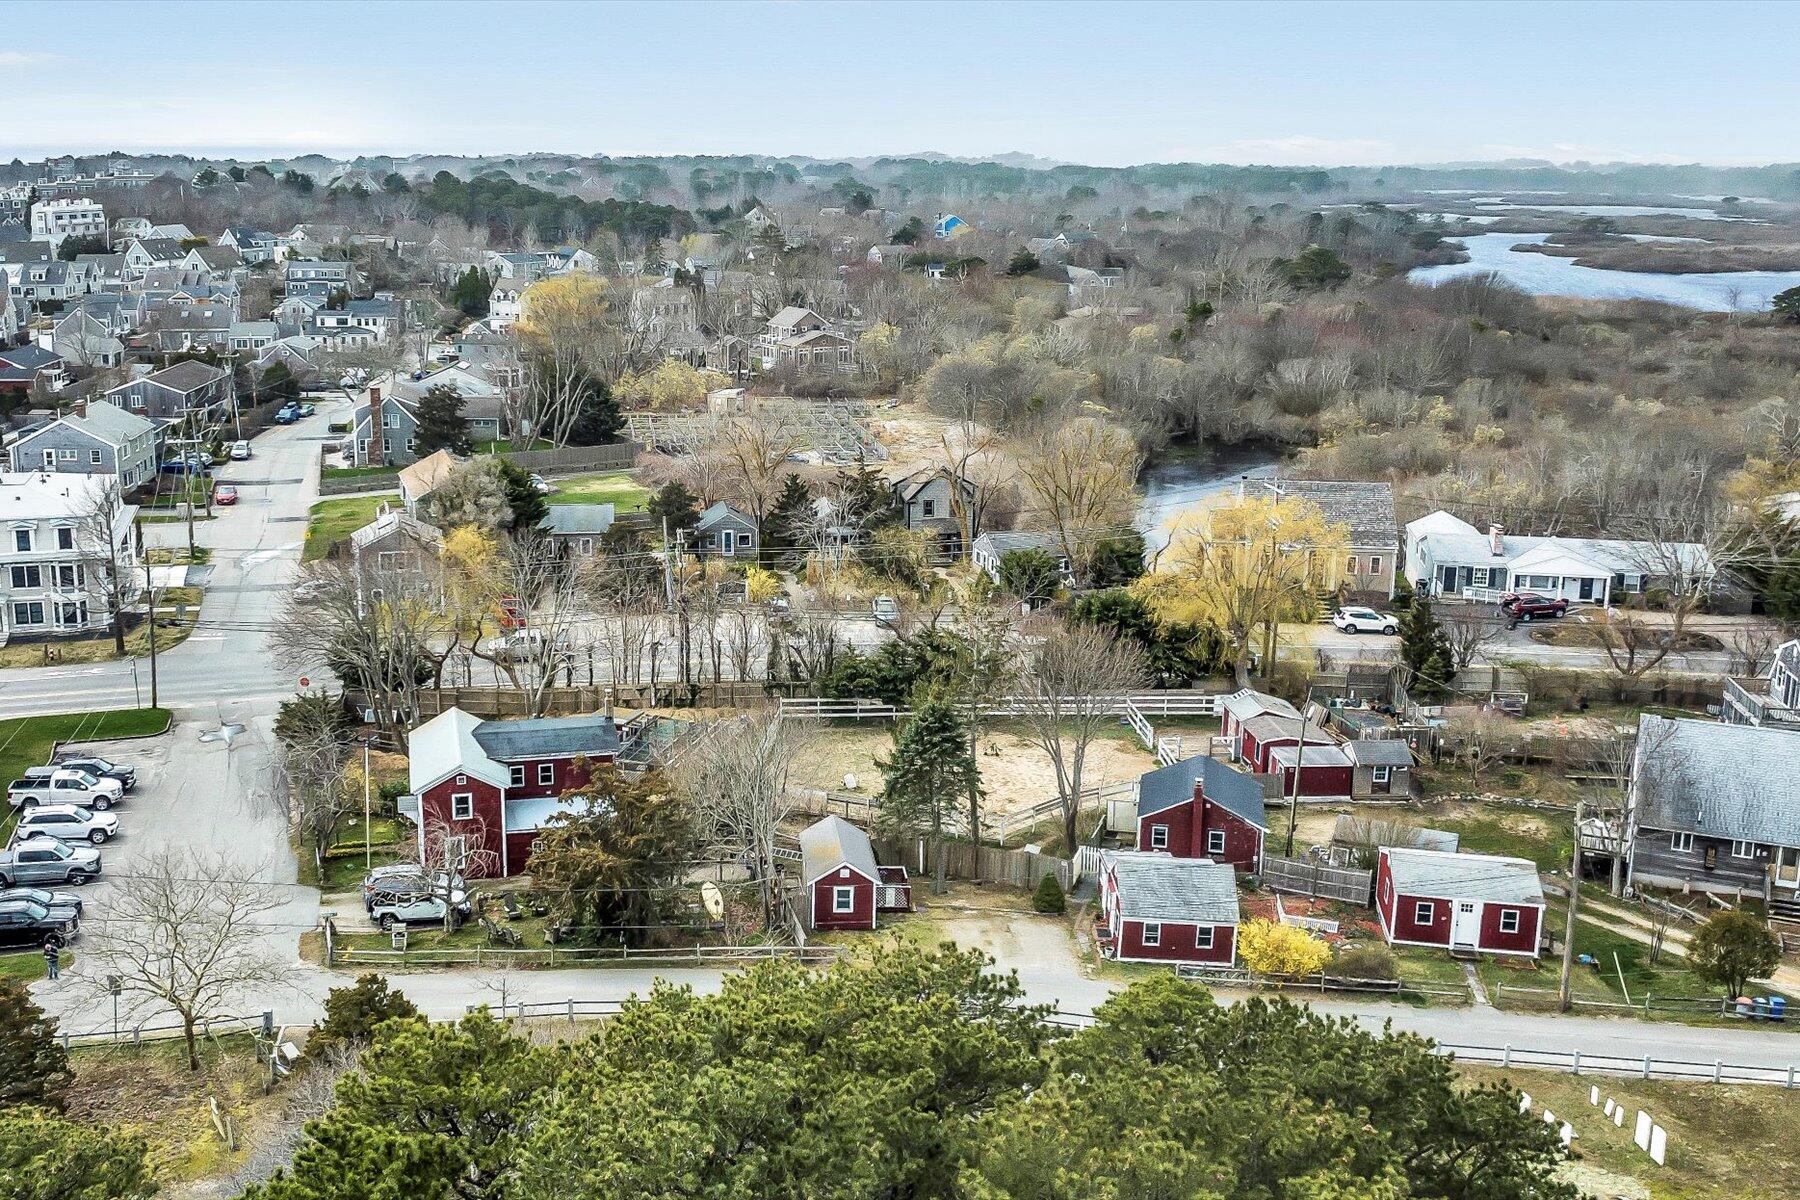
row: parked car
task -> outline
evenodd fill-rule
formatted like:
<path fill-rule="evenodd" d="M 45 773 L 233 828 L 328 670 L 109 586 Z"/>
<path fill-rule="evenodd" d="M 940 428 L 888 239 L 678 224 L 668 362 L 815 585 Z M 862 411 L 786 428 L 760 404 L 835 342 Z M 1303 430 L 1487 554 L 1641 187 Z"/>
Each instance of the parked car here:
<path fill-rule="evenodd" d="M 235 505 L 238 500 L 238 492 L 234 485 L 220 484 L 215 489 L 213 498 L 215 504 L 223 506 Z"/>
<path fill-rule="evenodd" d="M 567 655 L 571 645 L 566 634 L 547 635 L 543 630 L 521 629 L 489 640 L 487 650 L 497 660 L 503 662 L 538 662 L 555 655 Z"/>
<path fill-rule="evenodd" d="M 124 792 L 134 791 L 136 784 L 135 768 L 98 757 L 69 756 L 58 758 L 53 765 L 63 769 L 83 771 L 100 779 L 111 778 L 119 782 Z"/>
<path fill-rule="evenodd" d="M 362 882 L 362 891 L 366 911 L 372 907 L 374 898 L 384 884 L 403 879 L 415 879 L 426 885 L 430 879 L 422 867 L 412 863 L 395 863 L 372 868 L 365 876 Z"/>
<path fill-rule="evenodd" d="M 0 891 L 0 901 L 11 899 L 26 899 L 49 908 L 64 907 L 73 909 L 77 916 L 83 915 L 84 901 L 77 893 L 32 887 L 12 887 Z"/>
<path fill-rule="evenodd" d="M 529 482 L 533 489 L 541 495 L 546 495 L 556 491 L 555 487 L 548 482 L 539 474 L 534 472 L 529 475 Z"/>
<path fill-rule="evenodd" d="M 297 405 L 290 403 L 279 409 L 274 419 L 275 423 L 282 425 L 291 425 L 299 418 L 299 409 Z"/>
<path fill-rule="evenodd" d="M 1393 614 L 1383 613 L 1364 607 L 1343 607 L 1336 610 L 1331 617 L 1331 624 L 1345 633 L 1352 635 L 1365 632 L 1373 632 L 1388 635 L 1398 634 L 1398 621 Z"/>
<path fill-rule="evenodd" d="M 94 811 L 72 805 L 57 804 L 36 806 L 21 813 L 17 821 L 12 841 L 19 842 L 38 836 L 50 836 L 66 842 L 84 841 L 97 846 L 117 835 L 118 817 L 111 813 Z"/>
<path fill-rule="evenodd" d="M 898 619 L 900 615 L 900 610 L 897 603 L 891 596 L 881 595 L 874 598 L 871 608 L 873 616 L 878 620 L 884 622 L 892 622 Z"/>
<path fill-rule="evenodd" d="M 123 785 L 116 779 L 101 779 L 82 770 L 43 767 L 29 769 L 8 788 L 7 800 L 14 809 L 42 804 L 72 804 L 104 811 L 123 798 Z"/>
<path fill-rule="evenodd" d="M 1533 592 L 1517 592 L 1504 594 L 1499 605 L 1500 612 L 1526 623 L 1538 617 L 1562 618 L 1570 604 L 1566 599 L 1549 597 Z"/>
<path fill-rule="evenodd" d="M 53 884 L 84 885 L 102 871 L 101 851 L 89 846 L 68 844 L 51 837 L 36 837 L 18 843 L 0 853 L 0 888 L 9 888 L 17 884 Z"/>
<path fill-rule="evenodd" d="M 47 906 L 31 899 L 21 897 L 0 899 L 0 947 L 41 947 L 48 942 L 60 949 L 75 939 L 79 929 L 79 915 L 74 909 L 60 906 Z"/>
<path fill-rule="evenodd" d="M 432 881 L 417 879 L 400 879 L 388 881 L 379 886 L 369 906 L 369 915 L 383 931 L 390 930 L 397 924 L 443 921 L 450 906 L 460 915 L 467 916 L 473 909 L 460 880 L 447 880 L 441 875 Z"/>
<path fill-rule="evenodd" d="M 297 408 L 297 416 L 301 418 L 309 417 L 314 415 L 316 411 L 315 406 L 309 402 L 301 402 Z"/>
<path fill-rule="evenodd" d="M 239 440 L 232 443 L 230 450 L 230 459 L 241 461 L 250 459 L 252 455 L 252 450 L 250 442 L 246 440 Z"/>
<path fill-rule="evenodd" d="M 295 599 L 304 602 L 310 601 L 329 593 L 331 586 L 329 581 L 322 579 L 309 579 L 298 582 L 295 586 L 292 593 Z"/>
<path fill-rule="evenodd" d="M 161 474 L 178 475 L 210 475 L 212 468 L 210 460 L 201 455 L 191 454 L 185 456 L 164 461 L 159 468 Z"/>

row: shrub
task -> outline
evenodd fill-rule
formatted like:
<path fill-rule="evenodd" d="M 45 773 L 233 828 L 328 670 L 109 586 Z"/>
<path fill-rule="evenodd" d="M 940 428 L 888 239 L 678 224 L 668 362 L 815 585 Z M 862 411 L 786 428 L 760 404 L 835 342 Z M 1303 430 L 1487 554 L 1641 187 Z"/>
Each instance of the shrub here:
<path fill-rule="evenodd" d="M 306 1048 L 308 1057 L 318 1058 L 330 1047 L 338 1045 L 363 1046 L 372 1041 L 377 1027 L 387 1020 L 416 1018 L 420 1013 L 414 1004 L 401 993 L 392 990 L 383 976 L 370 973 L 359 977 L 354 985 L 331 989 L 325 1000 L 325 1020 L 315 1026 Z"/>
<path fill-rule="evenodd" d="M 1048 914 L 1062 914 L 1066 912 L 1066 900 L 1064 892 L 1057 879 L 1053 874 L 1046 874 L 1041 880 L 1032 897 L 1032 906 L 1036 912 Z"/>
<path fill-rule="evenodd" d="M 1250 970 L 1259 974 L 1290 976 L 1310 975 L 1320 972 L 1330 958 L 1330 949 L 1324 941 L 1299 928 L 1260 918 L 1253 918 L 1240 926 L 1238 934 L 1239 955 Z"/>
<path fill-rule="evenodd" d="M 1341 950 L 1332 960 L 1329 969 L 1331 974 L 1342 978 L 1368 980 L 1393 980 L 1399 978 L 1397 960 L 1391 949 L 1380 943 Z"/>

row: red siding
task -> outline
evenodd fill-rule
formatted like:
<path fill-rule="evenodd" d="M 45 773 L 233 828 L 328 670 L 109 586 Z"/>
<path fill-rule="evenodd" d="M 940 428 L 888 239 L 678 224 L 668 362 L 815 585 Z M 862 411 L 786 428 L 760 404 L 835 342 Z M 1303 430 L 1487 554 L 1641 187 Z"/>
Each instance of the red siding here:
<path fill-rule="evenodd" d="M 579 766 L 576 757 L 558 758 L 501 763 L 508 769 L 519 766 L 524 768 L 524 783 L 509 789 L 509 796 L 520 798 L 551 796 L 584 787 L 590 782 L 591 771 Z M 553 769 L 552 782 L 540 783 L 540 767 L 546 765 Z M 588 761 L 595 765 L 603 765 L 612 763 L 612 755 L 596 756 Z"/>
<path fill-rule="evenodd" d="M 535 830 L 525 832 L 514 832 L 506 834 L 508 873 L 515 875 L 527 871 L 530 854 L 531 844 L 539 835 Z"/>
<path fill-rule="evenodd" d="M 1262 831 L 1222 806 L 1205 800 L 1202 805 L 1201 830 L 1191 857 L 1206 857 L 1218 862 L 1229 863 L 1239 870 L 1253 874 L 1259 870 L 1262 847 Z M 1211 852 L 1209 836 L 1216 829 L 1225 834 L 1223 852 Z"/>
<path fill-rule="evenodd" d="M 1352 794 L 1354 768 L 1350 766 L 1310 766 L 1305 763 L 1304 756 L 1299 768 L 1301 776 L 1301 796 L 1306 797 L 1339 797 L 1348 796 Z M 1280 772 L 1282 793 L 1285 797 L 1293 792 L 1294 768 L 1282 768 Z"/>
<path fill-rule="evenodd" d="M 1196 931 L 1200 927 L 1194 924 L 1167 922 L 1161 923 L 1160 944 L 1153 946 L 1143 944 L 1142 922 L 1134 919 L 1119 918 L 1120 928 L 1116 937 L 1115 953 L 1118 958 L 1217 964 L 1230 964 L 1234 959 L 1235 927 L 1228 924 L 1213 926 L 1213 947 L 1204 950 L 1196 947 Z"/>
<path fill-rule="evenodd" d="M 1481 922 L 1480 945 L 1483 950 L 1509 951 L 1536 954 L 1541 910 L 1533 905 L 1510 905 L 1491 902 L 1484 907 Z M 1516 910 L 1519 914 L 1519 930 L 1511 935 L 1500 932 L 1502 913 Z"/>
<path fill-rule="evenodd" d="M 1376 892 L 1377 905 L 1388 941 L 1421 943 L 1448 948 L 1451 944 L 1452 924 L 1456 901 L 1448 898 L 1415 896 L 1396 891 L 1387 860 L 1383 853 L 1378 866 Z M 1517 905 L 1494 902 L 1477 902 L 1482 904 L 1477 950 L 1488 952 L 1510 952 L 1536 955 L 1542 910 L 1534 905 Z M 1499 932 L 1502 915 L 1510 910 L 1520 912 L 1520 929 L 1511 935 Z M 1422 902 L 1432 904 L 1431 918 L 1426 924 L 1416 921 L 1417 905 Z"/>
<path fill-rule="evenodd" d="M 1165 850 L 1175 857 L 1193 857 L 1193 802 L 1187 801 L 1160 812 L 1139 817 L 1137 849 L 1142 851 Z M 1151 840 L 1151 828 L 1159 825 L 1168 827 L 1168 839 L 1165 846 L 1155 846 Z"/>
<path fill-rule="evenodd" d="M 875 883 L 848 867 L 841 867 L 812 882 L 812 924 L 814 929 L 871 929 L 875 927 Z M 833 912 L 834 887 L 847 886 L 855 889 L 855 906 L 850 913 Z"/>
<path fill-rule="evenodd" d="M 420 795 L 421 829 L 431 848 L 444 836 L 466 836 L 470 850 L 488 849 L 498 854 L 504 827 L 500 790 L 472 776 L 465 776 L 466 782 L 459 785 L 454 774 L 425 790 Z M 452 795 L 467 793 L 473 797 L 473 817 L 460 821 L 452 818 Z M 500 864 L 496 862 L 491 867 L 478 856 L 467 873 L 471 878 L 500 874 Z"/>
<path fill-rule="evenodd" d="M 1397 893 L 1389 916 L 1391 940 L 1425 943 L 1449 947 L 1453 901 L 1440 898 L 1411 896 L 1405 893 Z M 1419 903 L 1431 904 L 1428 923 L 1420 923 L 1416 919 Z"/>

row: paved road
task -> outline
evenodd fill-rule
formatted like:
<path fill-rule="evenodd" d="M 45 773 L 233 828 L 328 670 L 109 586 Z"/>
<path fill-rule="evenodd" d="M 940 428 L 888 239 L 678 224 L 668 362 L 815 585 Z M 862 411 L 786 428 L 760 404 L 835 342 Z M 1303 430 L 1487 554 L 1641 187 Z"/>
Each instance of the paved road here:
<path fill-rule="evenodd" d="M 159 701 L 169 707 L 290 697 L 296 688 L 296 672 L 270 658 L 263 643 L 266 628 L 280 615 L 282 599 L 297 570 L 308 511 L 317 498 L 319 447 L 332 414 L 347 414 L 347 400 L 322 405 L 318 414 L 288 427 L 274 426 L 254 439 L 255 457 L 220 468 L 218 479 L 238 486 L 241 501 L 233 508 L 217 508 L 218 519 L 196 525 L 196 541 L 215 550 L 198 628 L 184 643 L 158 656 Z M 140 658 L 96 664 L 0 670 L 0 711 L 9 716 L 133 707 L 149 699 L 149 661 Z M 185 545 L 185 526 L 172 523 L 145 526 L 148 545 Z"/>
<path fill-rule="evenodd" d="M 1613 669 L 1605 650 L 1591 648 L 1547 645 L 1531 638 L 1535 623 L 1502 630 L 1497 638 L 1477 655 L 1477 661 L 1490 662 L 1517 660 L 1552 666 L 1604 671 Z M 1322 622 L 1306 627 L 1301 638 L 1290 636 L 1281 648 L 1282 657 L 1311 659 L 1314 650 L 1323 650 L 1342 661 L 1394 662 L 1398 660 L 1399 638 L 1372 634 L 1348 634 Z M 1719 676 L 1731 672 L 1733 658 L 1727 651 L 1694 651 L 1670 654 L 1658 668 L 1664 672 Z M 1702 623 L 1714 636 L 1727 637 L 1735 621 L 1730 618 L 1703 618 Z"/>

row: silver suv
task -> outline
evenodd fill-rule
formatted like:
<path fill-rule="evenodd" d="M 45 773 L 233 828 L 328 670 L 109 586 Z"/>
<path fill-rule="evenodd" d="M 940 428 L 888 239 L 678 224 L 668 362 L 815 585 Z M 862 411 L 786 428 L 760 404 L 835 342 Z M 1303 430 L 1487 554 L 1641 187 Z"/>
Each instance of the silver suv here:
<path fill-rule="evenodd" d="M 16 843 L 10 849 L 0 852 L 0 889 L 20 884 L 54 884 L 83 885 L 101 872 L 101 856 L 99 850 L 83 845 L 72 846 L 54 838 L 40 836 Z"/>
<path fill-rule="evenodd" d="M 398 924 L 437 922 L 444 920 L 449 907 L 454 907 L 459 916 L 466 917 L 473 911 L 462 880 L 439 873 L 429 880 L 418 874 L 380 881 L 368 905 L 369 915 L 384 932 Z"/>
<path fill-rule="evenodd" d="M 95 812 L 73 805 L 41 805 L 24 810 L 20 815 L 12 838 L 15 843 L 40 835 L 53 837 L 68 842 L 83 841 L 99 846 L 118 833 L 118 816 L 109 812 Z"/>

